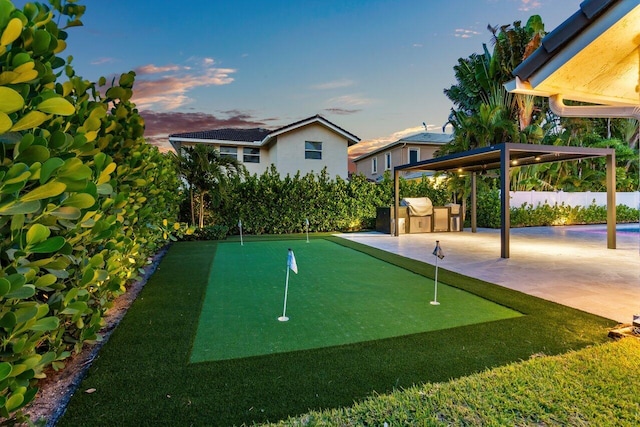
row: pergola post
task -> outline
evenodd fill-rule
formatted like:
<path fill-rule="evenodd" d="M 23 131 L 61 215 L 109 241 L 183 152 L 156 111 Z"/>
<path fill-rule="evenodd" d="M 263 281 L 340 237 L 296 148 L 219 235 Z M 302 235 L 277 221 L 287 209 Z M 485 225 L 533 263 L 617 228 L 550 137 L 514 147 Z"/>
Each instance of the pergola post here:
<path fill-rule="evenodd" d="M 607 201 L 607 249 L 616 249 L 616 185 L 615 152 L 611 152 L 613 153 L 606 156 L 606 179 Z"/>
<path fill-rule="evenodd" d="M 472 233 L 477 233 L 477 176 L 475 170 L 471 175 L 471 229 Z"/>
<path fill-rule="evenodd" d="M 501 205 L 501 258 L 509 258 L 510 254 L 510 249 L 509 245 L 510 237 L 510 196 L 509 192 L 510 188 L 510 151 L 505 144 L 500 151 L 500 170 L 501 174 L 500 179 L 501 195 L 500 193 Z"/>
<path fill-rule="evenodd" d="M 399 237 L 399 222 L 398 218 L 399 208 L 399 171 L 394 169 L 394 217 L 393 215 L 394 221 L 393 220 L 394 228 L 394 233 L 395 237 Z"/>

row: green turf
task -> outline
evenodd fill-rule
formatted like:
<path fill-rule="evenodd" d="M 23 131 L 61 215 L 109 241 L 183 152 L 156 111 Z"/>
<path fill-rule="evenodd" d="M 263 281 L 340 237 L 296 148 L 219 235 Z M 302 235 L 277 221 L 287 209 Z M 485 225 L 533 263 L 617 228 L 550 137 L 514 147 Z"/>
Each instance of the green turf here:
<path fill-rule="evenodd" d="M 326 240 L 312 240 L 308 243 L 299 240 L 287 241 L 249 242 L 242 246 L 238 243 L 218 244 L 191 356 L 191 362 L 212 361 L 348 344 L 412 334 L 520 316 L 520 313 L 456 288 L 439 283 L 438 294 L 439 305 L 430 305 L 435 293 L 433 280 L 365 254 Z M 300 274 L 290 273 L 287 309 L 288 322 L 278 322 L 277 317 L 282 315 L 288 247 L 294 250 Z"/>
<path fill-rule="evenodd" d="M 182 242 L 173 245 L 158 268 L 101 351 L 74 395 L 59 426 L 100 426 L 133 425 L 139 426 L 236 425 L 282 419 L 316 409 L 349 406 L 375 393 L 385 393 L 415 384 L 444 381 L 524 359 L 536 354 L 557 354 L 607 340 L 608 328 L 614 326 L 615 322 L 485 282 L 440 269 L 439 280 L 525 314 L 513 318 L 347 345 L 237 359 L 191 364 L 189 358 L 210 273 L 211 259 L 219 245 L 214 242 Z M 433 277 L 433 266 L 338 238 L 327 239 L 428 277 Z M 246 237 L 245 242 L 263 240 Z M 88 389 L 95 389 L 94 393 L 83 393 Z"/>

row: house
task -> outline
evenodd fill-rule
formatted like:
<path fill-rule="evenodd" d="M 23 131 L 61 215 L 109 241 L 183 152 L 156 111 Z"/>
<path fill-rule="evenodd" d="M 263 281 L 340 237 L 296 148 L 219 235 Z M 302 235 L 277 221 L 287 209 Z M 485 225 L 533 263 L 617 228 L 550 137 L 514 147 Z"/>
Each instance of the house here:
<path fill-rule="evenodd" d="M 222 155 L 238 159 L 251 174 L 262 174 L 273 164 L 281 175 L 295 175 L 298 171 L 303 175 L 310 173 L 319 173 L 325 166 L 330 177 L 334 179 L 338 176 L 346 179 L 348 175 L 348 147 L 358 143 L 361 139 L 319 115 L 315 115 L 274 130 L 259 128 L 246 129 L 232 128 L 171 134 L 169 141 L 178 154 L 183 147 L 199 144 L 208 144 L 219 150 Z"/>
<path fill-rule="evenodd" d="M 425 132 L 406 137 L 387 145 L 357 157 L 353 160 L 356 166 L 356 173 L 362 174 L 372 181 L 379 181 L 383 178 L 385 171 L 392 171 L 395 166 L 426 160 L 433 158 L 436 151 L 453 139 L 453 134 L 433 133 L 427 133 Z"/>

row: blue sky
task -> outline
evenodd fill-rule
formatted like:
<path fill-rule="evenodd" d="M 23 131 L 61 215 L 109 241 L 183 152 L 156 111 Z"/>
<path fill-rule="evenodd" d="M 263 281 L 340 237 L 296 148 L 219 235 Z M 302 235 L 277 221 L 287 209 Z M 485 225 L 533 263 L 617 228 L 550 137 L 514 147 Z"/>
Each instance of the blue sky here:
<path fill-rule="evenodd" d="M 66 55 L 73 55 L 76 73 L 94 82 L 101 76 L 111 77 L 133 69 L 137 74 L 134 99 L 146 120 L 148 138 L 165 147 L 168 133 L 224 127 L 255 127 L 276 128 L 319 113 L 364 141 L 352 148 L 351 155 L 423 130 L 424 121 L 433 132 L 441 132 L 452 105 L 442 91 L 455 83 L 453 68 L 458 59 L 482 51 L 482 44 L 491 42 L 487 24 L 494 26 L 526 21 L 533 14 L 541 15 L 546 31 L 551 31 L 579 9 L 580 0 L 304 0 L 236 1 L 196 0 L 181 2 L 163 0 L 85 0 L 84 27 L 70 28 Z M 13 1 L 19 8 L 25 1 Z"/>

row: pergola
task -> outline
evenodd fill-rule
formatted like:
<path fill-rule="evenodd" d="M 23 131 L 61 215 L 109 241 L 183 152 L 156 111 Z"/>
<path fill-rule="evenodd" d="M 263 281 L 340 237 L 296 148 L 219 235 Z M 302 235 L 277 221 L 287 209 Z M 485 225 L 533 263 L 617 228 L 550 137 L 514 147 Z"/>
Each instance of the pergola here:
<path fill-rule="evenodd" d="M 399 176 L 401 172 L 419 171 L 449 172 L 458 174 L 465 173 L 471 173 L 471 231 L 476 233 L 476 210 L 477 200 L 476 175 L 491 170 L 500 170 L 501 226 L 501 258 L 509 258 L 510 222 L 510 205 L 509 188 L 511 168 L 528 165 L 602 157 L 606 157 L 607 219 L 607 248 L 616 249 L 616 204 L 615 149 L 565 146 L 556 146 L 510 143 L 504 143 L 495 145 L 476 149 L 419 162 L 399 166 L 394 168 L 395 205 L 394 217 L 398 219 L 399 201 Z M 395 221 L 394 235 L 399 236 L 399 221 Z"/>

